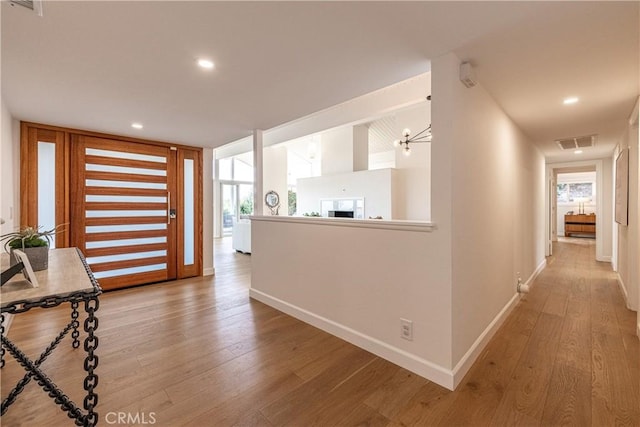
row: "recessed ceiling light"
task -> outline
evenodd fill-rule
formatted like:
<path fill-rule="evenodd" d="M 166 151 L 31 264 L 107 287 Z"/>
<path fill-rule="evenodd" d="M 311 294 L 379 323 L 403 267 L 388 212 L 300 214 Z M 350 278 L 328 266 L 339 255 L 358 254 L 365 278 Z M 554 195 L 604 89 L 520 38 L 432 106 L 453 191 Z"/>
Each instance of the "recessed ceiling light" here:
<path fill-rule="evenodd" d="M 201 68 L 208 69 L 213 69 L 214 67 L 214 63 L 210 60 L 202 58 L 200 59 L 198 59 L 197 63 Z"/>
<path fill-rule="evenodd" d="M 142 129 L 143 127 L 143 125 L 139 123 L 132 123 L 131 126 L 132 127 L 136 129 Z"/>
<path fill-rule="evenodd" d="M 574 154 L 580 154 L 584 152 L 581 150 L 576 150 L 575 149 Z"/>
<path fill-rule="evenodd" d="M 563 100 L 563 104 L 567 105 L 572 104 L 574 104 L 578 102 L 579 100 L 579 98 L 575 97 L 568 97 Z"/>

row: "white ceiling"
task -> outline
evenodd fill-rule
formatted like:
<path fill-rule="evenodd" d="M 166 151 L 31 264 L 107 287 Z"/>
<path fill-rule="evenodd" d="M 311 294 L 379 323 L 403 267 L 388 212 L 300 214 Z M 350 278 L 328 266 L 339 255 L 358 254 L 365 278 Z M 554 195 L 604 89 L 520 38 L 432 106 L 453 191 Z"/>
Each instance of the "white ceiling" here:
<path fill-rule="evenodd" d="M 607 156 L 621 134 L 639 91 L 639 2 L 205 2 L 143 2 L 44 2 L 44 18 L 2 1 L 2 96 L 12 115 L 18 119 L 201 146 L 215 147 L 249 135 L 254 128 L 265 130 L 430 70 L 430 59 L 451 51 L 474 64 L 479 81 L 530 138 L 540 146 L 548 160 L 576 159 L 574 154 L 561 152 L 552 140 L 573 136 L 599 134 L 598 143 L 580 159 Z M 217 67 L 209 73 L 194 66 L 198 56 L 209 56 Z M 581 97 L 578 105 L 562 106 L 562 98 L 571 95 Z M 145 124 L 140 132 L 129 126 L 134 120 Z"/>

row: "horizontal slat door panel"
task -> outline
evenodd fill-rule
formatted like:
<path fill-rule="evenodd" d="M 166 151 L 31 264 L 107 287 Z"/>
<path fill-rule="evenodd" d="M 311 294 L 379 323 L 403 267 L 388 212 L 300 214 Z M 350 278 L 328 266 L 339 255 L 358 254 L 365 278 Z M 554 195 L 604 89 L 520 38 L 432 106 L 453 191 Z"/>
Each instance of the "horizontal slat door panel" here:
<path fill-rule="evenodd" d="M 157 257 L 134 259 L 122 261 L 117 261 L 101 263 L 95 263 L 91 264 L 91 268 L 94 273 L 102 272 L 105 271 L 123 269 L 142 266 L 160 264 L 166 263 L 166 256 L 161 256 Z"/>
<path fill-rule="evenodd" d="M 144 169 L 166 171 L 166 163 L 144 161 L 146 160 L 139 160 L 99 156 L 85 155 L 85 164 L 106 165 L 124 167 L 128 167 Z"/>
<path fill-rule="evenodd" d="M 85 175 L 85 179 L 113 181 L 128 181 L 135 182 L 158 183 L 166 183 L 167 179 L 165 176 L 153 175 L 136 174 L 98 171 L 86 171 Z"/>
<path fill-rule="evenodd" d="M 86 195 L 110 195 L 133 196 L 158 197 L 164 197 L 167 195 L 167 191 L 163 189 L 137 188 L 115 187 L 110 187 L 88 186 L 86 189 Z"/>
<path fill-rule="evenodd" d="M 163 271 L 151 271 L 153 272 L 133 273 L 110 277 L 105 277 L 99 278 L 100 286 L 105 290 L 113 290 L 141 284 L 158 282 L 166 280 L 166 273 Z"/>
<path fill-rule="evenodd" d="M 146 216 L 134 217 L 87 217 L 85 224 L 88 226 L 100 226 L 115 225 L 138 224 L 166 224 L 167 220 L 166 215 L 160 216 L 152 216 L 144 217 Z"/>
<path fill-rule="evenodd" d="M 154 244 L 147 244 L 123 246 L 116 246 L 100 248 L 92 248 L 86 249 L 85 253 L 86 257 L 94 257 L 114 255 L 118 255 L 123 253 L 131 253 L 155 251 L 163 250 L 167 250 L 167 243 L 156 243 Z"/>
<path fill-rule="evenodd" d="M 168 147 L 150 146 L 83 136 L 73 139 L 76 166 L 82 174 L 81 181 L 84 185 L 76 192 L 73 202 L 78 205 L 75 212 L 82 218 L 82 224 L 74 227 L 74 238 L 86 255 L 87 261 L 99 282 L 105 289 L 109 289 L 172 279 L 175 275 L 175 246 L 172 242 L 174 232 L 168 217 L 171 201 L 170 194 L 175 186 L 169 178 L 174 174 L 175 162 Z"/>
<path fill-rule="evenodd" d="M 86 233 L 86 242 L 105 241 L 127 239 L 136 239 L 156 237 L 161 237 L 166 236 L 166 230 L 145 230 L 141 231 L 112 232 L 102 233 Z"/>
<path fill-rule="evenodd" d="M 87 148 L 87 154 L 92 155 L 113 152 L 112 157 L 120 156 L 124 158 L 136 158 L 137 154 L 146 158 L 152 158 L 162 163 L 166 162 L 166 153 L 163 153 L 164 147 L 124 142 L 119 140 L 109 139 L 91 136 L 83 136 L 83 140 Z M 122 147 L 126 147 L 124 151 Z"/>

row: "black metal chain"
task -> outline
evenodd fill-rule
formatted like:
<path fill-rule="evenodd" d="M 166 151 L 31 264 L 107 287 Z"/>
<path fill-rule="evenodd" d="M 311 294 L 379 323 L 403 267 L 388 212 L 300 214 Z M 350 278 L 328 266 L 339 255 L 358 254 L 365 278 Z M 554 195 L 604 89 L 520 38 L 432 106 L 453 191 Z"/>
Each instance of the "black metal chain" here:
<path fill-rule="evenodd" d="M 33 362 L 29 360 L 23 352 L 16 347 L 13 343 L 3 336 L 2 343 L 19 363 L 34 376 L 36 381 L 51 398 L 53 398 L 56 404 L 60 405 L 62 410 L 68 413 L 70 417 L 76 419 L 76 424 L 81 425 L 86 424 L 85 419 L 80 409 L 55 385 L 51 379 L 36 366 Z"/>
<path fill-rule="evenodd" d="M 94 390 L 98 384 L 98 377 L 94 371 L 98 365 L 98 356 L 93 353 L 98 346 L 98 337 L 93 334 L 98 327 L 98 320 L 95 314 L 99 307 L 98 297 L 102 292 L 81 251 L 77 250 L 94 290 L 77 292 L 63 296 L 53 296 L 34 301 L 22 300 L 13 302 L 7 306 L 3 307 L 0 313 L 0 331 L 2 339 L 0 368 L 4 367 L 5 347 L 28 372 L 9 395 L 2 404 L 2 415 L 30 380 L 34 378 L 37 382 L 70 418 L 74 418 L 77 426 L 95 426 L 98 421 L 98 413 L 94 411 L 98 401 L 98 396 Z M 41 355 L 38 360 L 34 363 L 6 337 L 4 325 L 5 313 L 17 314 L 25 312 L 35 307 L 46 308 L 55 307 L 65 302 L 70 302 L 72 307 L 71 321 L 66 327 Z M 39 368 L 46 359 L 67 333 L 72 329 L 73 349 L 80 346 L 79 334 L 79 319 L 78 306 L 80 301 L 84 301 L 88 316 L 84 323 L 84 329 L 88 333 L 83 346 L 87 354 L 84 364 L 87 375 L 84 381 L 84 387 L 87 392 L 84 402 L 84 407 L 87 411 L 86 416 Z"/>
<path fill-rule="evenodd" d="M 76 349 L 80 346 L 79 336 L 80 334 L 78 330 L 79 325 L 78 316 L 79 318 L 78 305 L 78 301 L 72 301 L 71 304 L 72 309 L 71 318 L 72 319 L 71 324 L 73 328 L 72 337 L 73 340 L 72 345 L 73 348 Z"/>
<path fill-rule="evenodd" d="M 5 322 L 5 318 L 4 314 L 0 314 L 0 336 L 4 338 L 5 332 L 5 328 L 4 326 Z M 0 344 L 1 349 L 0 360 L 0 368 L 3 368 L 5 364 L 4 356 L 5 354 L 5 347 Z"/>
<path fill-rule="evenodd" d="M 1 414 L 5 413 L 10 405 L 14 402 L 17 396 L 22 392 L 24 388 L 31 380 L 34 374 L 31 371 L 22 378 L 2 403 L 1 408 Z M 34 364 L 37 368 L 43 363 L 71 329 L 73 323 L 69 323 L 65 328 L 45 350 L 36 361 Z"/>
<path fill-rule="evenodd" d="M 31 301 L 24 300 L 16 301 L 5 307 L 4 306 L 1 312 L 15 314 L 22 313 L 36 307 L 49 308 L 55 307 L 65 302 L 82 301 L 87 299 L 91 295 L 95 295 L 95 292 L 91 294 L 84 292 L 77 292 L 66 296 L 56 297 L 49 297 L 41 300 Z"/>
<path fill-rule="evenodd" d="M 99 359 L 94 353 L 99 344 L 98 337 L 93 334 L 98 327 L 98 319 L 95 314 L 99 307 L 99 301 L 97 297 L 85 300 L 85 310 L 88 315 L 84 322 L 84 329 L 87 333 L 84 344 L 84 350 L 88 353 L 84 363 L 84 367 L 87 373 L 84 383 L 84 389 L 88 392 L 84 400 L 84 407 L 87 411 L 86 420 L 86 425 L 95 425 L 98 420 L 98 413 L 94 411 L 98 403 L 98 395 L 93 391 L 98 384 L 98 377 L 94 372 L 98 365 Z"/>

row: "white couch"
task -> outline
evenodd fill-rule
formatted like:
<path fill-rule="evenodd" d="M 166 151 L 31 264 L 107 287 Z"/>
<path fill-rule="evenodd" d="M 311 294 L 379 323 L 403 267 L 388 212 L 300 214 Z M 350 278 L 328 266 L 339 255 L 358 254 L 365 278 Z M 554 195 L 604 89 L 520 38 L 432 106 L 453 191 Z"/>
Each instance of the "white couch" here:
<path fill-rule="evenodd" d="M 251 253 L 251 224 L 250 220 L 243 219 L 234 223 L 232 233 L 232 246 L 234 250 L 245 253 Z"/>

